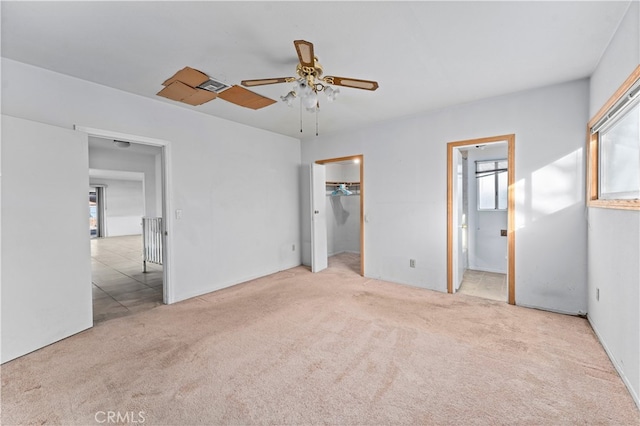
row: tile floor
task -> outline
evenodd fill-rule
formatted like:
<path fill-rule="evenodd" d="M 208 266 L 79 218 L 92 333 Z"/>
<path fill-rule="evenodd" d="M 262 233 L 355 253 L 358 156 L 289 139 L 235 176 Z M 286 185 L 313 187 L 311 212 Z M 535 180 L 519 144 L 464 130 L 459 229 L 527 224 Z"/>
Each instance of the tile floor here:
<path fill-rule="evenodd" d="M 507 301 L 508 290 L 507 287 L 507 278 L 506 274 L 494 273 L 467 269 L 464 274 L 462 283 L 457 293 L 460 293 L 494 300 Z"/>
<path fill-rule="evenodd" d="M 162 266 L 147 263 L 147 273 L 143 273 L 142 254 L 142 236 L 129 236 L 91 239 L 92 273 L 93 305 L 93 314 L 94 324 L 115 318 L 128 315 L 153 308 L 162 304 L 163 287 Z"/>

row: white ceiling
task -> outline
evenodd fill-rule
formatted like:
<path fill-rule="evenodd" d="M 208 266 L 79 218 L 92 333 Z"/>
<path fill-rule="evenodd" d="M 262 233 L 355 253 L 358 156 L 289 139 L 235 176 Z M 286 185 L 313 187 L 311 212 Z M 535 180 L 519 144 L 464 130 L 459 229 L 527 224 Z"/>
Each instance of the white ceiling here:
<path fill-rule="evenodd" d="M 292 40 L 303 39 L 312 42 L 326 75 L 376 80 L 381 87 L 375 92 L 342 87 L 340 97 L 333 103 L 321 103 L 320 134 L 335 132 L 485 98 L 590 76 L 629 5 L 631 0 L 620 1 L 592 1 L 404 2 L 352 1 L 330 2 L 210 1 L 24 2 L 2 1 L 2 56 L 175 105 L 297 138 L 301 137 L 299 107 L 289 108 L 282 102 L 254 111 L 217 99 L 196 108 L 156 96 L 163 81 L 187 65 L 232 85 L 246 79 L 294 76 L 297 59 Z M 252 88 L 259 93 L 277 100 L 290 90 L 291 83 Z M 315 135 L 315 116 L 304 111 L 302 138 Z"/>

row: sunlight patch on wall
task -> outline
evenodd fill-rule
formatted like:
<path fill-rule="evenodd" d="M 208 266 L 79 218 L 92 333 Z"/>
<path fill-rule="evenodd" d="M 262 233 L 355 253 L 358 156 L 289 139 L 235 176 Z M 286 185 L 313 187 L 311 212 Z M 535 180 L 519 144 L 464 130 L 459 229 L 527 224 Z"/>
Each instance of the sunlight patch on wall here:
<path fill-rule="evenodd" d="M 534 172 L 531 178 L 531 206 L 532 222 L 549 215 L 556 213 L 582 201 L 584 197 L 583 160 L 582 147 L 544 167 Z"/>
<path fill-rule="evenodd" d="M 514 185 L 514 191 L 516 199 L 515 220 L 515 226 L 514 224 L 516 230 L 524 228 L 526 225 L 526 210 L 525 206 L 527 199 L 526 183 L 526 179 L 521 179 L 516 181 Z"/>

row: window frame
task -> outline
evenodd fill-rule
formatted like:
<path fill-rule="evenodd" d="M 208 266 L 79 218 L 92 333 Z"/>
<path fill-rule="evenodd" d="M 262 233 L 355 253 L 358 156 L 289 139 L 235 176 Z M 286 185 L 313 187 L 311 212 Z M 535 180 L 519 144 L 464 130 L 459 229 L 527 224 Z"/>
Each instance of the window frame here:
<path fill-rule="evenodd" d="M 624 95 L 640 78 L 640 64 L 587 124 L 587 178 L 586 187 L 587 191 L 586 198 L 588 207 L 634 210 L 640 210 L 640 199 L 604 199 L 599 197 L 600 167 L 600 161 L 599 132 L 591 133 L 591 129 L 609 112 L 616 103 L 622 99 Z"/>
<path fill-rule="evenodd" d="M 504 208 L 500 208 L 500 191 L 499 176 L 502 172 L 508 177 L 508 159 L 506 158 L 500 159 L 476 160 L 475 165 L 476 191 L 476 210 L 479 212 L 502 212 L 508 210 L 508 202 L 506 202 Z M 480 208 L 480 178 L 479 174 L 492 174 L 494 178 L 493 182 L 494 196 L 494 208 Z M 478 171 L 478 165 L 482 163 L 494 163 L 494 168 L 486 171 Z M 503 170 L 499 168 L 499 163 L 507 163 L 507 168 Z M 505 195 L 507 195 L 506 199 L 508 199 L 508 179 L 507 180 L 507 185 L 505 189 Z"/>

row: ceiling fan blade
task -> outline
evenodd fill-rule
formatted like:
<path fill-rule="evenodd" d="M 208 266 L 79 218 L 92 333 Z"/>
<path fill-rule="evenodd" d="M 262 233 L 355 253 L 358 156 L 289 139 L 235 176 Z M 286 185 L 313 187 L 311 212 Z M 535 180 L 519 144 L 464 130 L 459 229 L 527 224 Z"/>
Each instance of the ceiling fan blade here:
<path fill-rule="evenodd" d="M 340 86 L 361 89 L 375 91 L 379 86 L 376 81 L 372 81 L 359 79 L 349 78 L 331 76 L 327 76 L 323 78 L 324 83 Z"/>
<path fill-rule="evenodd" d="M 241 84 L 246 87 L 250 87 L 264 85 L 274 84 L 281 83 L 290 82 L 296 79 L 292 77 L 283 77 L 281 78 L 255 79 L 256 80 L 245 80 L 241 81 Z"/>
<path fill-rule="evenodd" d="M 294 43 L 299 59 L 301 66 L 306 67 L 315 67 L 315 61 L 313 44 L 307 41 L 303 40 L 295 40 Z"/>

